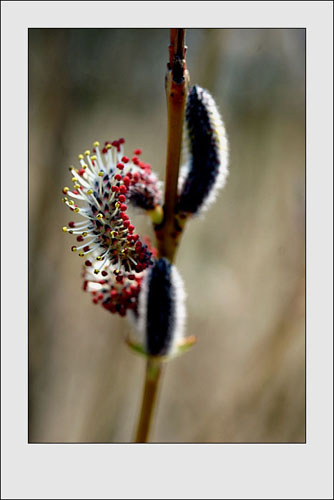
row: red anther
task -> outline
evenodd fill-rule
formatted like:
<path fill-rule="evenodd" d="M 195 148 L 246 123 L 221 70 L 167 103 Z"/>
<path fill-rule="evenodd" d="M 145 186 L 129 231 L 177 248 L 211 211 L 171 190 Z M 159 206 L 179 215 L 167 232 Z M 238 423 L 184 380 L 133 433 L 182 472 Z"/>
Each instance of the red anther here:
<path fill-rule="evenodd" d="M 86 252 L 90 250 L 90 247 L 88 246 L 86 246 L 82 249 Z"/>
<path fill-rule="evenodd" d="M 105 280 L 99 280 L 99 284 L 103 285 L 107 282 Z"/>
<path fill-rule="evenodd" d="M 133 274 L 129 274 L 128 277 L 129 280 L 134 280 L 135 279 L 135 275 Z"/>
<path fill-rule="evenodd" d="M 121 185 L 119 189 L 122 194 L 125 194 L 127 191 L 127 187 L 125 185 Z"/>
<path fill-rule="evenodd" d="M 121 204 L 120 207 L 120 211 L 124 212 L 125 211 L 127 210 L 127 205 L 125 204 Z"/>
<path fill-rule="evenodd" d="M 128 187 L 130 183 L 130 180 L 128 176 L 125 176 L 123 179 L 123 181 L 124 185 Z"/>
<path fill-rule="evenodd" d="M 88 280 L 85 280 L 83 284 L 83 290 L 86 291 L 87 289 L 88 284 Z"/>
<path fill-rule="evenodd" d="M 77 194 L 79 194 L 78 190 L 73 190 L 73 194 L 79 195 Z"/>
<path fill-rule="evenodd" d="M 145 261 L 146 256 L 145 252 L 141 252 L 139 255 L 139 257 L 138 257 L 141 262 Z"/>
<path fill-rule="evenodd" d="M 72 221 L 68 223 L 68 224 L 70 228 L 74 228 L 75 226 L 75 222 Z"/>
<path fill-rule="evenodd" d="M 126 199 L 124 195 L 122 193 L 118 198 L 121 203 L 125 202 Z"/>
<path fill-rule="evenodd" d="M 71 249 L 73 251 L 75 251 L 76 247 L 74 246 L 72 246 Z"/>
<path fill-rule="evenodd" d="M 136 271 L 139 272 L 141 272 L 143 269 L 143 265 L 139 263 L 138 263 L 136 267 Z"/>
<path fill-rule="evenodd" d="M 84 240 L 83 236 L 79 235 L 81 236 L 79 236 L 76 238 L 78 242 L 82 242 Z"/>
<path fill-rule="evenodd" d="M 128 172 L 127 175 L 129 178 L 130 180 L 132 177 L 132 173 L 130 172 Z"/>
<path fill-rule="evenodd" d="M 120 215 L 120 217 L 124 220 L 128 220 L 129 219 L 128 215 L 122 212 Z"/>
<path fill-rule="evenodd" d="M 138 157 L 134 156 L 133 158 L 132 156 L 132 160 L 133 164 L 138 165 L 139 164 L 139 160 Z"/>
<path fill-rule="evenodd" d="M 117 174 L 114 176 L 117 181 L 120 181 L 122 178 L 123 177 L 119 174 Z"/>
<path fill-rule="evenodd" d="M 120 189 L 120 188 L 116 186 L 112 186 L 112 192 L 114 192 L 118 193 Z"/>
<path fill-rule="evenodd" d="M 134 225 L 131 225 L 131 223 L 128 227 L 129 232 L 133 232 L 134 228 L 135 229 Z"/>
<path fill-rule="evenodd" d="M 93 303 L 96 304 L 98 303 L 98 298 L 96 297 L 93 298 Z"/>
<path fill-rule="evenodd" d="M 105 271 L 102 271 L 101 275 L 102 273 L 102 276 L 106 276 L 109 274 Z"/>
<path fill-rule="evenodd" d="M 130 242 L 133 240 L 132 235 L 129 234 L 127 237 L 127 240 Z"/>
<path fill-rule="evenodd" d="M 86 260 L 85 263 L 85 265 L 89 267 L 90 266 L 92 266 L 92 263 L 88 260 Z"/>
<path fill-rule="evenodd" d="M 106 154 L 108 150 L 107 149 L 105 146 L 102 150 L 102 153 L 105 154 Z"/>
<path fill-rule="evenodd" d="M 123 223 L 123 226 L 127 228 L 128 227 L 130 226 L 130 221 L 129 220 L 125 220 Z"/>
<path fill-rule="evenodd" d="M 120 138 L 118 141 L 119 144 L 124 144 L 125 143 L 125 139 L 124 138 Z"/>
<path fill-rule="evenodd" d="M 119 164 L 118 162 L 116 166 L 119 170 L 123 170 L 124 168 L 124 164 L 119 162 Z"/>
<path fill-rule="evenodd" d="M 133 234 L 132 237 L 133 240 L 136 241 L 139 239 L 139 235 L 137 234 Z"/>
<path fill-rule="evenodd" d="M 112 146 L 117 147 L 119 146 L 119 142 L 117 140 L 113 140 L 115 141 L 112 141 L 111 145 L 112 143 Z"/>
<path fill-rule="evenodd" d="M 116 276 L 116 281 L 119 283 L 123 283 L 123 277 L 121 276 Z"/>
<path fill-rule="evenodd" d="M 121 160 L 123 163 L 128 163 L 129 162 L 129 158 L 125 156 L 123 156 Z"/>
<path fill-rule="evenodd" d="M 98 296 L 98 300 L 102 300 L 103 298 L 103 293 L 99 293 Z"/>
<path fill-rule="evenodd" d="M 138 149 L 136 149 L 132 152 L 136 155 L 140 155 L 142 152 L 142 151 L 139 147 Z"/>
<path fill-rule="evenodd" d="M 135 172 L 133 175 L 133 181 L 138 182 L 140 177 L 138 173 L 139 172 Z"/>

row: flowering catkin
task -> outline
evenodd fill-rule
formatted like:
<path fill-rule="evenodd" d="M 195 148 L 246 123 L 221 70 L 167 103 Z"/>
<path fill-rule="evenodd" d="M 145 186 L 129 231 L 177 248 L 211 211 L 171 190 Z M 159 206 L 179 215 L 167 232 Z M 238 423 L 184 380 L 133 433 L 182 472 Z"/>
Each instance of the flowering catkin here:
<path fill-rule="evenodd" d="M 193 214 L 198 214 L 206 210 L 215 199 L 218 189 L 224 186 L 228 171 L 228 144 L 224 126 L 221 117 L 214 100 L 208 91 L 198 86 L 194 86 L 189 90 L 186 107 L 184 143 L 184 150 L 186 157 L 186 164 L 182 167 L 179 184 L 179 196 L 178 207 L 181 212 Z"/>
<path fill-rule="evenodd" d="M 182 341 L 184 333 L 185 309 L 185 294 L 182 280 L 176 268 L 166 258 L 159 258 L 151 268 L 145 271 L 141 286 L 141 291 L 139 295 L 139 301 L 137 327 L 139 335 L 139 341 L 143 346 L 148 355 L 159 356 L 172 355 L 177 349 L 179 342 Z"/>
<path fill-rule="evenodd" d="M 72 251 L 77 252 L 80 257 L 86 257 L 85 265 L 93 270 L 96 275 L 105 272 L 114 272 L 118 279 L 125 278 L 134 279 L 134 275 L 141 272 L 152 264 L 152 254 L 135 232 L 135 228 L 126 212 L 129 204 L 148 210 L 152 209 L 161 202 L 161 192 L 157 178 L 151 171 L 151 166 L 143 162 L 138 158 L 142 150 L 135 150 L 132 160 L 125 156 L 123 150 L 124 138 L 117 141 L 106 142 L 101 152 L 99 142 L 95 141 L 93 154 L 88 150 L 79 155 L 80 168 L 70 167 L 74 189 L 63 188 L 64 197 L 63 202 L 69 207 L 72 212 L 79 214 L 84 219 L 80 222 L 70 221 L 67 226 L 63 226 L 63 231 L 75 235 L 80 245 L 72 245 Z"/>

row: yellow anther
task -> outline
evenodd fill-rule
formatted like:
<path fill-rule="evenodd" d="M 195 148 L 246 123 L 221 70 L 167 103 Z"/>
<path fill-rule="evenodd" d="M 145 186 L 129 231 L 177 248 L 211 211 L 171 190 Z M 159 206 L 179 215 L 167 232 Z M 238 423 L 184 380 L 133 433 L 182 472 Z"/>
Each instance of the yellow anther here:
<path fill-rule="evenodd" d="M 79 154 L 78 157 L 79 160 L 84 159 L 84 156 L 81 154 Z"/>
<path fill-rule="evenodd" d="M 93 144 L 94 147 L 99 147 L 100 145 L 99 141 L 95 141 Z"/>
<path fill-rule="evenodd" d="M 82 186 L 80 184 L 76 183 L 74 186 L 75 189 L 78 189 Z"/>
<path fill-rule="evenodd" d="M 62 229 L 63 232 L 67 232 L 67 230 L 68 230 L 66 226 L 65 225 Z"/>
<path fill-rule="evenodd" d="M 85 254 L 82 252 L 81 251 L 78 255 L 81 257 L 84 257 Z"/>
<path fill-rule="evenodd" d="M 102 219 L 103 218 L 103 214 L 99 213 L 96 217 L 98 219 Z"/>
<path fill-rule="evenodd" d="M 68 202 L 70 206 L 73 206 L 74 204 L 73 200 L 71 200 Z"/>
<path fill-rule="evenodd" d="M 62 200 L 64 203 L 68 201 L 68 198 L 67 197 L 63 197 Z"/>
<path fill-rule="evenodd" d="M 115 203 L 115 208 L 119 209 L 118 208 L 120 207 L 120 203 L 118 202 Z"/>
<path fill-rule="evenodd" d="M 73 230 L 68 230 L 69 234 L 73 234 Z"/>
<path fill-rule="evenodd" d="M 99 270 L 95 269 L 94 272 L 95 274 L 99 274 Z"/>
<path fill-rule="evenodd" d="M 84 153 L 85 156 L 89 156 L 90 154 L 90 150 L 86 150 Z"/>
<path fill-rule="evenodd" d="M 102 260 L 101 256 L 97 256 L 96 259 L 97 261 L 101 261 Z"/>
<path fill-rule="evenodd" d="M 78 207 L 74 209 L 74 212 L 77 213 L 79 212 L 79 208 Z"/>
<path fill-rule="evenodd" d="M 72 177 L 72 182 L 77 182 L 77 178 L 76 177 Z"/>
<path fill-rule="evenodd" d="M 92 161 L 95 161 L 97 159 L 96 155 L 92 155 L 91 158 Z"/>
<path fill-rule="evenodd" d="M 114 272 L 116 273 L 114 274 L 119 274 L 120 271 L 116 269 Z"/>
<path fill-rule="evenodd" d="M 66 194 L 69 190 L 69 188 L 68 187 L 64 187 L 63 190 L 64 194 Z"/>
<path fill-rule="evenodd" d="M 76 246 L 72 246 L 71 250 L 73 251 L 71 252 L 76 252 L 77 251 L 77 247 Z"/>
<path fill-rule="evenodd" d="M 89 195 L 93 194 L 93 190 L 91 189 L 90 188 L 87 192 L 88 196 Z"/>
<path fill-rule="evenodd" d="M 69 171 L 75 170 L 75 168 L 72 164 L 69 168 Z"/>
<path fill-rule="evenodd" d="M 104 176 L 104 172 L 103 171 L 99 171 L 98 174 L 98 176 L 103 177 Z"/>
<path fill-rule="evenodd" d="M 110 144 L 108 144 L 105 146 L 107 150 L 111 149 L 112 147 L 112 145 Z"/>
<path fill-rule="evenodd" d="M 86 237 L 88 233 L 87 232 L 83 232 L 82 235 L 84 237 Z"/>

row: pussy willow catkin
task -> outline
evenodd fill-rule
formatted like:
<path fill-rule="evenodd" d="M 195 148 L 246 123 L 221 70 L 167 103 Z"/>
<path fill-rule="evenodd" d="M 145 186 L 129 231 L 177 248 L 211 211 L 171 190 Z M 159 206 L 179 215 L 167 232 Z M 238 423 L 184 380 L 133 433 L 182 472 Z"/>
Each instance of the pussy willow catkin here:
<path fill-rule="evenodd" d="M 215 102 L 208 91 L 198 86 L 194 86 L 189 91 L 186 107 L 184 139 L 184 149 L 185 163 L 181 170 L 179 185 L 179 196 L 178 209 L 182 212 L 193 214 L 199 214 L 203 212 L 213 203 L 216 198 L 218 190 L 224 186 L 228 172 L 228 143 L 223 122 Z"/>

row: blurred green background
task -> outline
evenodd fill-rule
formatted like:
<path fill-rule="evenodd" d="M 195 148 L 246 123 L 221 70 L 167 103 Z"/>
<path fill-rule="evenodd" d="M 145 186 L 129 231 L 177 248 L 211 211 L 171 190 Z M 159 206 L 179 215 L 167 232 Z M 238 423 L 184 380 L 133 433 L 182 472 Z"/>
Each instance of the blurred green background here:
<path fill-rule="evenodd" d="M 188 29 L 186 37 L 188 47 L 187 63 L 192 83 L 210 89 L 222 113 L 230 142 L 230 173 L 226 187 L 206 216 L 192 221 L 186 228 L 176 263 L 186 283 L 188 319 L 187 332 L 198 337 L 197 345 L 184 356 L 170 362 L 165 372 L 151 441 L 159 442 L 305 442 L 305 254 L 305 31 L 301 29 Z M 144 359 L 128 349 L 123 340 L 130 327 L 127 322 L 92 304 L 90 296 L 82 291 L 81 260 L 69 251 L 74 239 L 60 230 L 70 219 L 70 212 L 61 202 L 61 188 L 70 182 L 69 164 L 76 164 L 78 153 L 92 147 L 92 142 L 125 137 L 127 154 L 137 147 L 143 148 L 143 157 L 163 179 L 166 148 L 167 121 L 164 79 L 168 55 L 169 29 L 29 29 L 29 442 L 131 442 L 139 409 L 145 366 Z M 139 215 L 135 220 L 140 232 L 153 236 L 149 221 Z"/>

